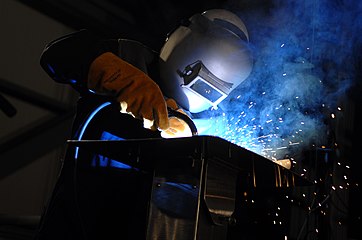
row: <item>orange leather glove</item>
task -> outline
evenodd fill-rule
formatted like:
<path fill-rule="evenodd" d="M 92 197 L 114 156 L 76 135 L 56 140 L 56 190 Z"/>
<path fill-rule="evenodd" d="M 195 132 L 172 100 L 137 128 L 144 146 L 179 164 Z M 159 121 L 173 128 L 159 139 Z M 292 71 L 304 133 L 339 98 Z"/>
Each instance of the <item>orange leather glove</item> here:
<path fill-rule="evenodd" d="M 121 112 L 126 112 L 137 118 L 143 119 L 145 128 L 165 130 L 169 128 L 169 122 L 166 103 L 159 87 L 149 76 L 137 68 L 126 62 L 111 52 L 106 52 L 97 57 L 91 64 L 88 74 L 88 88 L 93 90 L 97 93 L 105 94 L 113 94 L 120 103 L 121 108 Z"/>
<path fill-rule="evenodd" d="M 169 128 L 165 130 L 161 131 L 161 136 L 164 138 L 171 138 L 184 137 L 188 137 L 192 136 L 192 132 L 190 128 L 187 123 L 183 120 L 179 118 L 175 117 L 169 117 Z M 184 114 L 188 117 L 186 113 L 181 109 L 179 109 L 175 100 L 171 99 L 167 99 L 166 104 L 167 102 L 167 106 L 179 112 Z"/>

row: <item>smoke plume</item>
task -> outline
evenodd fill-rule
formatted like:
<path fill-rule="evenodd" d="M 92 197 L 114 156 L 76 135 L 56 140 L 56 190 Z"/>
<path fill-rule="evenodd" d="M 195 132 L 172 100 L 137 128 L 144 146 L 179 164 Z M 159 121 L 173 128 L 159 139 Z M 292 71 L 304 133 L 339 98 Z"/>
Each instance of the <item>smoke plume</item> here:
<path fill-rule="evenodd" d="M 248 28 L 251 46 L 253 50 L 254 64 L 253 73 L 221 104 L 219 109 L 212 111 L 203 117 L 210 119 L 208 127 L 202 123 L 198 123 L 200 129 L 206 129 L 203 134 L 219 136 L 245 148 L 271 159 L 280 159 L 288 155 L 296 154 L 305 148 L 330 144 L 329 127 L 328 123 L 334 112 L 343 111 L 338 104 L 340 99 L 350 87 L 355 77 L 354 48 L 361 42 L 362 10 L 362 2 L 358 0 L 327 0 L 281 1 L 274 0 L 264 4 L 256 4 L 252 1 L 229 3 L 228 8 L 239 15 Z"/>

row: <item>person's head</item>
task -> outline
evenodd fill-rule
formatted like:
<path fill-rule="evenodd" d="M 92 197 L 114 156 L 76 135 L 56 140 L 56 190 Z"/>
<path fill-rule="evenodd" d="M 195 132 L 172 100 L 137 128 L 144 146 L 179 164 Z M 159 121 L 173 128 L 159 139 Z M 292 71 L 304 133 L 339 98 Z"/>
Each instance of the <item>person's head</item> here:
<path fill-rule="evenodd" d="M 160 75 L 161 79 L 160 86 L 166 96 L 175 99 L 181 107 L 193 113 L 200 112 L 216 106 L 229 95 L 229 93 L 248 77 L 251 71 L 253 63 L 251 53 L 249 46 L 249 38 L 247 30 L 244 24 L 238 16 L 231 12 L 223 9 L 211 9 L 200 14 L 196 14 L 189 18 L 187 22 L 182 24 L 174 31 L 169 34 L 160 52 Z"/>

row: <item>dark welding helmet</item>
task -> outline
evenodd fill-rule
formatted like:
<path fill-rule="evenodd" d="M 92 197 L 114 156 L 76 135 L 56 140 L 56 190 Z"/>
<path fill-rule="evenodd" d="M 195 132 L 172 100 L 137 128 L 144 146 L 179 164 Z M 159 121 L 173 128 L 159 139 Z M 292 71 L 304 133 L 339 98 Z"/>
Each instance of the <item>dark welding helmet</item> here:
<path fill-rule="evenodd" d="M 160 86 L 166 96 L 175 99 L 181 107 L 193 113 L 201 112 L 212 107 L 217 108 L 217 105 L 227 97 L 233 89 L 234 89 L 248 77 L 252 69 L 253 62 L 249 45 L 249 38 L 247 30 L 244 24 L 238 16 L 231 12 L 223 9 L 212 9 L 199 14 L 194 15 L 169 34 L 160 52 L 160 73 L 161 81 Z"/>

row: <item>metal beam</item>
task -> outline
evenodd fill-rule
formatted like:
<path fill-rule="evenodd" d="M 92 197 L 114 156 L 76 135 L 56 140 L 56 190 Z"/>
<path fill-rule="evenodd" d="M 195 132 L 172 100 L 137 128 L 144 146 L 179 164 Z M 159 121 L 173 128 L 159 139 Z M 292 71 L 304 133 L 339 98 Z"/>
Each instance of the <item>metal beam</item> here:
<path fill-rule="evenodd" d="M 69 138 L 72 124 L 75 112 L 75 110 L 71 110 L 66 113 L 52 118 L 40 123 L 35 127 L 5 142 L 0 144 L 0 180 L 4 178 L 19 169 L 27 165 L 43 156 L 52 150 L 65 144 Z"/>
<path fill-rule="evenodd" d="M 42 108 L 46 110 L 51 111 L 55 113 L 64 113 L 68 111 L 69 107 L 65 104 L 52 98 L 46 96 L 33 91 L 16 84 L 12 83 L 11 82 L 0 78 L 0 92 L 7 94 L 25 102 Z"/>

